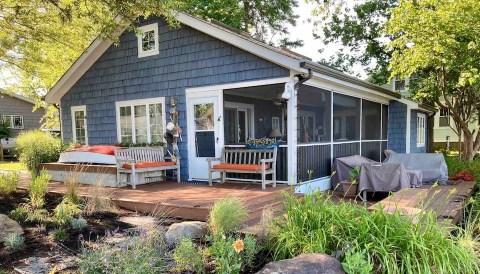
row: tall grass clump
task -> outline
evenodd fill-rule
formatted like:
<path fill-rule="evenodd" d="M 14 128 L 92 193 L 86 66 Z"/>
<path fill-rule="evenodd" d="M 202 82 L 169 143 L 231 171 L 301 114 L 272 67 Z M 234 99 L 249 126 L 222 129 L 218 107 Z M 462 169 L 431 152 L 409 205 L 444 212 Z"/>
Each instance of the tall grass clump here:
<path fill-rule="evenodd" d="M 112 191 L 102 186 L 102 182 L 98 180 L 93 186 L 89 188 L 84 199 L 83 212 L 88 215 L 91 215 L 100 212 L 115 212 L 117 208 L 116 207 L 112 199 Z"/>
<path fill-rule="evenodd" d="M 219 233 L 226 233 L 226 234 L 234 232 L 245 222 L 248 216 L 248 212 L 243 200 L 238 197 L 232 196 L 216 201 L 210 211 L 209 220 L 210 229 L 214 234 Z"/>
<path fill-rule="evenodd" d="M 19 179 L 19 173 L 17 172 L 11 171 L 1 172 L 0 170 L 0 196 L 7 195 L 15 191 L 17 187 Z"/>
<path fill-rule="evenodd" d="M 66 148 L 60 139 L 48 133 L 37 130 L 25 131 L 19 134 L 16 140 L 17 150 L 19 154 L 19 160 L 25 165 L 34 178 L 38 173 L 39 171 L 39 164 L 51 162 L 56 162 L 59 158 L 60 153 Z"/>
<path fill-rule="evenodd" d="M 99 244 L 89 248 L 87 247 L 83 248 L 80 258 L 79 267 L 80 273 L 110 273 L 114 274 L 133 273 L 162 273 L 166 272 L 165 265 L 165 258 L 166 246 L 163 240 L 163 235 L 157 231 L 151 232 L 142 231 L 136 235 L 130 235 L 125 242 L 123 242 L 118 246 L 114 246 L 106 244 Z"/>
<path fill-rule="evenodd" d="M 45 170 L 42 170 L 38 176 L 34 177 L 28 187 L 28 189 L 30 200 L 30 204 L 35 208 L 42 208 L 44 204 L 44 198 L 47 192 L 48 188 L 48 182 L 50 181 L 51 177 Z"/>
<path fill-rule="evenodd" d="M 271 233 L 270 244 L 276 259 L 290 258 L 305 253 L 321 253 L 332 254 L 345 263 L 347 253 L 348 265 L 362 265 L 366 268 L 373 264 L 375 272 L 386 273 L 458 273 L 459 268 L 466 273 L 480 273 L 479 262 L 472 249 L 460 245 L 458 236 L 449 235 L 439 225 L 435 214 L 431 212 L 412 217 L 403 216 L 399 212 L 387 213 L 381 207 L 371 213 L 365 208 L 342 200 L 336 204 L 327 196 L 322 193 L 316 192 L 298 199 L 291 194 L 285 194 L 286 200 L 284 204 L 286 214 L 276 221 Z M 352 247 L 362 254 L 352 253 Z"/>

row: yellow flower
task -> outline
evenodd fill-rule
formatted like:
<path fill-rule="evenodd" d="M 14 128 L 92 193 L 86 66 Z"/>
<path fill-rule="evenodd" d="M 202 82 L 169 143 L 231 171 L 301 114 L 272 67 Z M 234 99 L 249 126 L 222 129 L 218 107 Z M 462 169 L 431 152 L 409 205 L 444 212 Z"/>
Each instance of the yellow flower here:
<path fill-rule="evenodd" d="M 240 253 L 244 248 L 244 244 L 242 240 L 240 239 L 238 240 L 233 243 L 233 247 L 237 253 Z"/>

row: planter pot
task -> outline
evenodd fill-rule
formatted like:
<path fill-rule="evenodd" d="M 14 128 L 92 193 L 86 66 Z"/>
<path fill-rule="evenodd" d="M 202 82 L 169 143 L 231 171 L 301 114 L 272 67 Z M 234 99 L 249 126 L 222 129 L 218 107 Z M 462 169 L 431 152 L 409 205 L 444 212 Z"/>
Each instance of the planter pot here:
<path fill-rule="evenodd" d="M 248 149 L 272 149 L 279 146 L 279 143 L 271 145 L 262 145 L 256 146 L 247 144 L 247 145 L 244 146 Z"/>
<path fill-rule="evenodd" d="M 345 180 L 340 182 L 342 186 L 343 191 L 345 196 L 349 197 L 356 196 L 357 194 L 358 183 L 352 184 L 351 181 Z"/>

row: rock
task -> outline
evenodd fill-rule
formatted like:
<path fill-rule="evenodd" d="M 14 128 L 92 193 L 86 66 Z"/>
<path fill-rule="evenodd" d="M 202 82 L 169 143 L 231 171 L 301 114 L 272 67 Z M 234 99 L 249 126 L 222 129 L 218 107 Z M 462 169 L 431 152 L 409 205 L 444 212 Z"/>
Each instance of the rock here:
<path fill-rule="evenodd" d="M 151 216 L 124 216 L 119 219 L 119 221 L 129 224 L 135 227 L 149 228 L 153 228 L 154 227 L 159 223 L 156 218 L 155 218 Z"/>
<path fill-rule="evenodd" d="M 15 221 L 11 219 L 7 216 L 3 214 L 0 214 L 0 243 L 4 242 L 6 238 L 8 235 L 13 233 L 18 234 L 22 234 L 24 233 L 22 227 Z"/>
<path fill-rule="evenodd" d="M 204 237 L 208 231 L 208 227 L 207 223 L 198 221 L 186 221 L 188 222 L 175 223 L 170 226 L 165 234 L 166 241 L 169 246 L 173 245 L 179 242 L 183 238 L 198 239 Z"/>
<path fill-rule="evenodd" d="M 53 253 L 48 255 L 47 253 L 48 257 L 30 257 L 19 261 L 14 268 L 17 273 L 24 274 L 38 274 L 51 273 L 52 269 L 55 269 L 55 273 L 60 272 L 67 269 L 76 267 L 78 264 L 78 258 L 74 256 L 70 256 L 62 253 Z"/>
<path fill-rule="evenodd" d="M 343 274 L 345 273 L 340 262 L 336 259 L 330 256 L 325 254 L 314 253 L 312 254 L 303 254 L 299 256 L 292 259 L 283 260 L 269 263 L 261 270 L 256 274 L 292 274 L 296 273 L 311 274 Z"/>

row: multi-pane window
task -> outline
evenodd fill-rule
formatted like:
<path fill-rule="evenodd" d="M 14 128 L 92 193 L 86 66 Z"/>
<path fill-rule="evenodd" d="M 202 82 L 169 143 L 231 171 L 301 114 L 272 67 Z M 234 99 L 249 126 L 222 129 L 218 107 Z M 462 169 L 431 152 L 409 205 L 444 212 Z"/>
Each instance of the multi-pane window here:
<path fill-rule="evenodd" d="M 148 25 L 139 27 L 139 34 L 137 35 L 138 43 L 138 58 L 154 55 L 159 53 L 158 29 L 158 24 L 156 23 Z"/>
<path fill-rule="evenodd" d="M 450 114 L 448 109 L 440 109 L 440 111 L 439 116 L 440 114 L 439 121 L 439 126 L 441 127 L 445 127 L 450 125 Z"/>
<path fill-rule="evenodd" d="M 2 115 L 2 121 L 8 128 L 17 129 L 23 129 L 24 127 L 23 120 L 23 116 L 19 115 Z"/>
<path fill-rule="evenodd" d="M 425 114 L 419 114 L 421 113 L 417 114 L 417 147 L 421 147 L 425 146 L 426 119 L 426 118 Z"/>
<path fill-rule="evenodd" d="M 397 91 L 402 92 L 406 90 L 405 87 L 406 85 L 405 80 L 398 79 L 396 78 L 394 82 L 394 87 L 396 92 Z"/>
<path fill-rule="evenodd" d="M 165 125 L 164 112 L 164 97 L 146 101 L 133 101 L 117 102 L 118 130 L 118 138 L 120 142 L 145 143 L 160 142 L 164 140 L 163 138 Z"/>
<path fill-rule="evenodd" d="M 84 145 L 88 145 L 87 131 L 86 114 L 86 106 L 75 106 L 71 108 L 72 121 L 73 141 L 73 142 L 79 144 Z"/>

